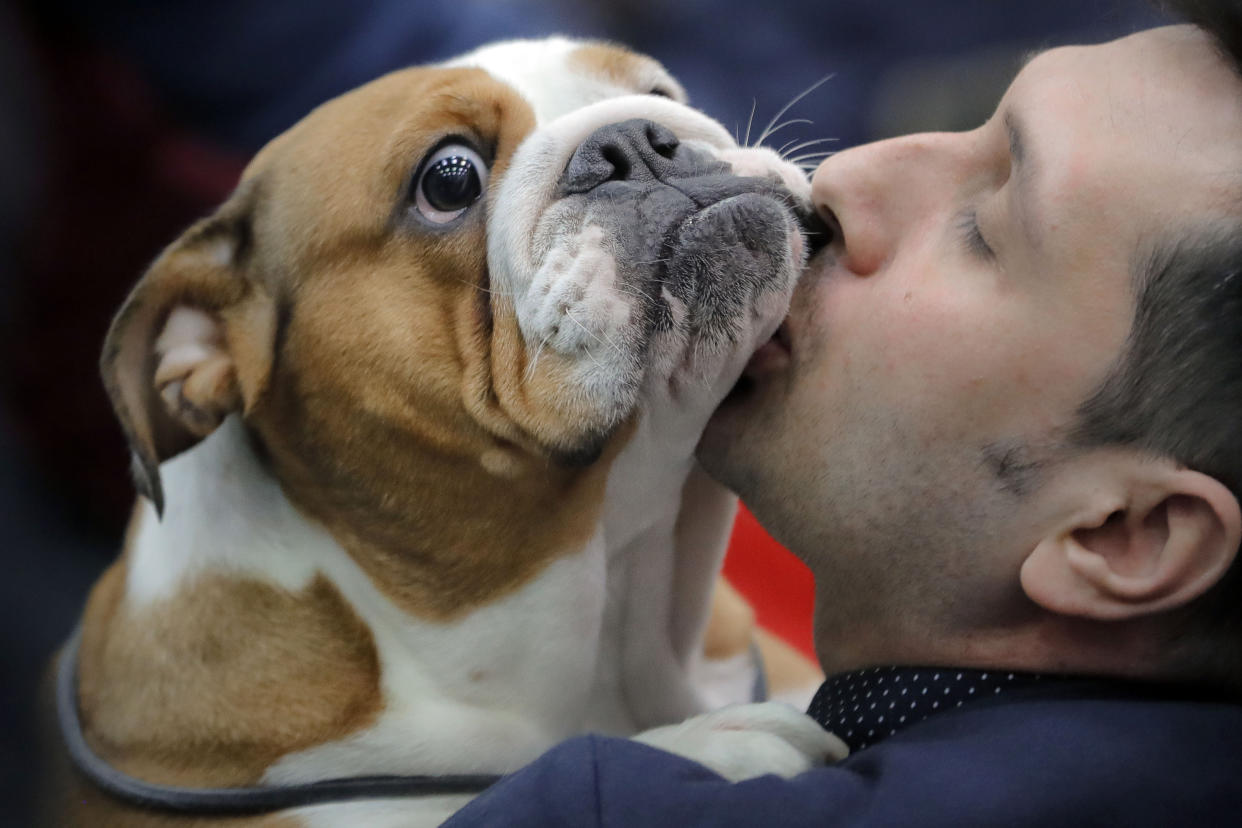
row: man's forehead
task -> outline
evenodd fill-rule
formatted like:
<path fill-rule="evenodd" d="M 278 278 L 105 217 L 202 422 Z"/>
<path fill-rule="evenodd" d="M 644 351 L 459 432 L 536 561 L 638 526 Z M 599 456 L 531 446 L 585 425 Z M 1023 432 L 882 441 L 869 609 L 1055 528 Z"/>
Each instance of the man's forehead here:
<path fill-rule="evenodd" d="M 1175 25 L 1146 30 L 1101 44 L 1064 46 L 1028 53 L 1010 89 L 1052 80 L 1068 81 L 1080 92 L 1097 86 L 1097 91 L 1115 91 L 1119 101 L 1133 101 L 1138 97 L 1167 94 L 1176 97 L 1226 97 L 1242 105 L 1242 79 L 1208 34 L 1192 25 Z"/>
<path fill-rule="evenodd" d="M 1205 33 L 1192 26 L 1172 26 L 1142 32 L 1101 45 L 1061 47 L 1038 54 L 1019 73 L 997 110 L 1004 118 L 1015 112 L 1030 129 L 1032 145 L 1056 154 L 1065 165 L 1076 161 L 1136 181 L 1149 174 L 1157 182 L 1201 183 L 1211 190 L 1223 185 L 1236 192 L 1242 167 L 1242 81 Z"/>

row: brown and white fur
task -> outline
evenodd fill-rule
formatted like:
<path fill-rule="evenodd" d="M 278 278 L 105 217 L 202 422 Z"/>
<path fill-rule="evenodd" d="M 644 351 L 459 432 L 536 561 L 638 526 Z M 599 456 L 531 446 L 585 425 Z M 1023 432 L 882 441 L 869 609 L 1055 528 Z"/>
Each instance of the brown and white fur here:
<path fill-rule="evenodd" d="M 562 739 L 585 730 L 631 735 L 697 758 L 731 776 L 799 772 L 837 747 L 808 718 L 767 705 L 744 706 L 663 728 L 705 710 L 694 677 L 710 596 L 735 503 L 696 468 L 691 454 L 707 417 L 781 320 L 805 254 L 791 207 L 809 195 L 801 174 L 766 150 L 739 149 L 721 126 L 684 105 L 681 89 L 656 62 L 612 46 L 556 39 L 495 45 L 446 64 L 394 73 L 322 106 L 258 153 L 231 199 L 165 250 L 134 290 L 110 330 L 102 362 L 106 382 L 132 446 L 141 489 L 123 554 L 93 590 L 83 620 L 78 699 L 89 743 L 114 766 L 150 782 L 197 786 L 280 784 L 354 775 L 508 772 Z M 574 155 L 601 126 L 648 118 L 676 137 L 677 149 L 753 179 L 720 185 L 734 193 L 655 229 L 564 183 Z M 324 804 L 245 820 L 207 820 L 203 824 L 400 826 L 436 823 L 465 800 L 450 798 Z M 454 218 L 422 213 L 415 192 L 423 158 L 446 141 L 465 144 L 491 169 L 481 198 Z M 129 810 L 77 782 L 58 824 L 143 826 L 199 823 Z M 633 261 L 634 236 L 655 232 L 660 255 Z"/>

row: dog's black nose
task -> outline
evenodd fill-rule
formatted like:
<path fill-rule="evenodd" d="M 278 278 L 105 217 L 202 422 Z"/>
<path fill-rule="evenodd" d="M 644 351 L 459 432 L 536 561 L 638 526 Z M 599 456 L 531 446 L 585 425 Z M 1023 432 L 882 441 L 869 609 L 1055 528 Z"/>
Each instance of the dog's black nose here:
<path fill-rule="evenodd" d="M 562 179 L 563 190 L 566 194 L 583 193 L 609 181 L 661 181 L 686 174 L 679 167 L 677 152 L 680 142 L 676 135 L 665 126 L 646 119 L 632 119 L 627 121 L 602 126 L 581 143 L 572 156 Z"/>

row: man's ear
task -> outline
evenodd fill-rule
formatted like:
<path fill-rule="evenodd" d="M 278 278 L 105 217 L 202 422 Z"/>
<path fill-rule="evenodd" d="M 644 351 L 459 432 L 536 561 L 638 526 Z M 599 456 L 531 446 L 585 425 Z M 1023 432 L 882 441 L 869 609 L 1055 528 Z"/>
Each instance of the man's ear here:
<path fill-rule="evenodd" d="M 233 411 L 249 410 L 266 387 L 271 364 L 275 322 L 274 304 L 266 291 L 248 277 L 251 242 L 249 199 L 241 190 L 214 215 L 197 223 L 161 254 L 133 290 L 110 326 L 100 361 L 104 382 L 131 448 L 136 486 L 162 514 L 163 498 L 158 464 L 197 443 Z"/>
<path fill-rule="evenodd" d="M 1108 461 L 1104 475 L 1087 475 L 1076 495 L 1079 505 L 1047 533 L 1026 558 L 1021 569 L 1021 585 L 1029 598 L 1046 609 L 1062 615 L 1105 621 L 1131 619 L 1183 606 L 1217 583 L 1234 560 L 1242 537 L 1242 518 L 1238 501 L 1228 488 L 1211 476 L 1176 466 L 1171 462 L 1126 454 Z"/>

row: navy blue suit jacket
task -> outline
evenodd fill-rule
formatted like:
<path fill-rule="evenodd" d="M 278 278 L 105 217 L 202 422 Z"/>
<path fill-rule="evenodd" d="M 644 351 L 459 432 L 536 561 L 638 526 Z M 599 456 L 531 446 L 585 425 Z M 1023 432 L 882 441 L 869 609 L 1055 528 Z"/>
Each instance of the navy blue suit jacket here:
<path fill-rule="evenodd" d="M 974 704 L 934 716 L 836 764 L 784 780 L 771 775 L 733 784 L 694 762 L 628 740 L 585 735 L 562 744 L 478 798 L 448 822 L 447 826 L 630 826 L 686 828 L 693 826 L 951 826 L 1114 827 L 1242 826 L 1242 706 L 1152 693 L 1118 692 L 1117 685 L 1070 693 L 1054 683 L 1052 687 Z"/>

